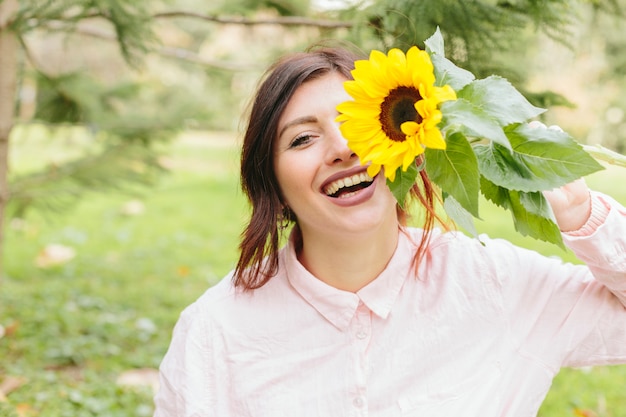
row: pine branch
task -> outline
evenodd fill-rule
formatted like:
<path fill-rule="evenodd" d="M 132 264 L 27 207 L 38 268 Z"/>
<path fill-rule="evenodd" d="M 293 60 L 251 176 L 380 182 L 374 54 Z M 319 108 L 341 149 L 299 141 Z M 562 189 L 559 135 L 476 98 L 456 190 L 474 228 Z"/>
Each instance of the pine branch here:
<path fill-rule="evenodd" d="M 130 0 L 117 0 L 95 1 L 91 0 L 61 1 L 45 1 L 32 0 L 23 1 L 16 20 L 12 26 L 15 31 L 21 36 L 30 31 L 41 28 L 45 29 L 60 22 L 64 22 L 64 29 L 68 32 L 73 32 L 75 27 L 82 21 L 95 17 L 102 18 L 109 22 L 115 32 L 118 45 L 123 56 L 130 65 L 137 65 L 142 55 L 154 48 L 157 39 L 151 27 L 152 19 L 143 3 Z"/>
<path fill-rule="evenodd" d="M 349 28 L 353 27 L 353 23 L 330 20 L 319 19 L 315 19 L 299 16 L 284 16 L 269 18 L 255 19 L 251 19 L 239 16 L 227 16 L 207 15 L 193 12 L 183 11 L 172 11 L 153 14 L 153 18 L 176 18 L 181 17 L 198 19 L 223 24 L 237 24 L 249 26 L 258 25 L 302 26 L 330 29 L 334 29 Z"/>
<path fill-rule="evenodd" d="M 87 191 L 114 191 L 132 193 L 137 191 L 137 187 L 153 185 L 160 174 L 165 171 L 154 154 L 143 146 L 126 143 L 110 147 L 98 154 L 89 155 L 61 165 L 51 165 L 42 171 L 29 174 L 16 178 L 10 183 L 9 194 L 9 205 L 13 215 L 20 216 L 29 208 L 36 207 L 60 211 L 66 209 L 77 201 Z"/>
<path fill-rule="evenodd" d="M 255 69 L 256 65 L 246 65 L 236 64 L 215 60 L 208 59 L 188 49 L 166 46 L 162 46 L 153 52 L 165 57 L 177 59 L 201 66 L 226 70 L 231 71 L 245 71 Z M 72 28 L 74 34 L 91 37 L 112 42 L 118 42 L 117 36 L 113 33 L 92 27 L 86 27 L 78 25 Z M 67 32 L 69 27 L 62 22 L 48 22 L 48 29 L 52 31 Z"/>

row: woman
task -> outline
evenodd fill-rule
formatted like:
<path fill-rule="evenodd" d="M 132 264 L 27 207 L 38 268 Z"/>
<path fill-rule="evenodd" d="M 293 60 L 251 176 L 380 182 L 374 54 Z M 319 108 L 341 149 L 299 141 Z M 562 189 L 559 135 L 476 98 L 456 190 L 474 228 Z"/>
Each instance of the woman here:
<path fill-rule="evenodd" d="M 436 218 L 432 188 L 425 174 L 414 195 L 425 216 L 423 229 L 406 227 L 406 213 L 399 209 L 381 174 L 372 179 L 348 147 L 335 121 L 337 104 L 350 99 L 342 86 L 358 57 L 344 49 L 321 49 L 285 56 L 269 70 L 255 97 L 243 146 L 241 172 L 243 188 L 252 203 L 252 217 L 242 237 L 241 255 L 235 270 L 182 313 L 169 350 L 161 366 L 161 388 L 155 399 L 156 416 L 425 416 L 534 416 L 561 366 L 626 363 L 626 209 L 609 197 L 589 191 L 582 180 L 547 194 L 565 242 L 588 266 L 563 264 L 499 240 L 469 238 L 458 232 L 442 232 L 432 226 Z M 282 232 L 287 224 L 294 224 L 285 247 L 280 249 Z"/>

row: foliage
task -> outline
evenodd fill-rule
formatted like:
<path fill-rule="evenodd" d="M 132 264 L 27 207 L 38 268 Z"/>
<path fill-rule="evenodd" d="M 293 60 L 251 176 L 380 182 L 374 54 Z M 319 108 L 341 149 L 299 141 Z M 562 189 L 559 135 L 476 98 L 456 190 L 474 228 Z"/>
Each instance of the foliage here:
<path fill-rule="evenodd" d="M 562 245 L 560 233 L 548 204 L 541 192 L 562 186 L 576 179 L 599 170 L 603 167 L 584 151 L 582 147 L 563 131 L 530 127 L 526 122 L 545 111 L 533 106 L 505 79 L 495 76 L 475 80 L 466 71 L 456 67 L 444 57 L 443 39 L 438 31 L 425 42 L 434 62 L 437 81 L 440 85 L 448 83 L 457 89 L 457 100 L 444 103 L 441 108 L 444 116 L 441 128 L 451 143 L 450 148 L 443 150 L 426 150 L 426 170 L 443 191 L 445 199 L 452 198 L 465 210 L 455 209 L 451 216 L 456 216 L 460 224 L 471 224 L 470 216 L 480 218 L 478 207 L 478 190 L 489 200 L 512 213 L 516 230 L 524 235 Z"/>
<path fill-rule="evenodd" d="M 75 416 L 151 416 L 153 394 L 150 388 L 120 386 L 115 382 L 124 371 L 138 369 L 157 369 L 170 340 L 172 327 L 182 307 L 190 303 L 231 268 L 235 257 L 241 218 L 246 212 L 243 195 L 239 194 L 236 176 L 237 152 L 217 141 L 210 147 L 192 137 L 186 145 L 169 149 L 173 173 L 157 185 L 153 193 L 129 200 L 129 196 L 100 194 L 82 201 L 70 212 L 44 217 L 45 211 L 31 211 L 9 223 L 5 258 L 7 278 L 0 294 L 0 324 L 8 331 L 0 340 L 0 382 L 11 376 L 26 378 L 25 383 L 8 396 L 8 403 L 0 403 L 0 415 L 27 403 L 33 415 Z M 35 262 L 44 247 L 54 242 L 75 248 L 77 256 L 67 263 L 48 267 L 38 267 Z M 19 142 L 16 146 L 43 164 L 62 148 L 58 141 Z M 145 212 L 141 213 L 126 211 L 128 203 L 137 199 L 145 206 Z"/>
<path fill-rule="evenodd" d="M 445 103 L 441 106 L 444 117 L 441 128 L 451 142 L 451 147 L 445 150 L 426 150 L 426 170 L 443 191 L 445 199 L 452 198 L 465 210 L 454 209 L 452 215 L 461 225 L 471 224 L 470 215 L 479 219 L 478 202 L 478 191 L 495 204 L 511 212 L 516 230 L 522 234 L 561 245 L 561 237 L 547 202 L 541 192 L 562 186 L 576 179 L 602 169 L 601 165 L 585 152 L 569 135 L 562 131 L 530 127 L 526 122 L 542 113 L 544 109 L 534 108 L 507 80 L 494 76 L 476 80 L 466 71 L 457 67 L 444 57 L 443 40 L 438 31 L 425 42 L 434 62 L 437 81 L 440 85 L 448 83 L 457 89 L 458 100 Z M 470 225 L 469 230 L 476 230 Z"/>
<path fill-rule="evenodd" d="M 220 10 L 224 13 L 244 14 L 242 15 L 250 14 L 260 9 L 274 10 L 284 16 L 305 15 L 308 11 L 310 7 L 310 0 L 254 0 L 229 0 L 223 2 L 220 7 Z"/>
<path fill-rule="evenodd" d="M 445 55 L 458 65 L 472 72 L 480 79 L 496 73 L 510 80 L 533 104 L 543 107 L 558 105 L 571 106 L 571 102 L 565 97 L 552 91 L 526 91 L 524 83 L 528 75 L 529 66 L 526 61 L 529 57 L 528 51 L 533 48 L 540 33 L 571 47 L 573 35 L 579 24 L 580 1 L 576 0 L 479 0 L 475 1 L 457 0 L 440 0 L 435 2 L 427 0 L 380 0 L 371 2 L 368 6 L 353 9 L 341 16 L 353 16 L 354 25 L 350 39 L 365 49 L 388 49 L 392 47 L 403 49 L 416 45 L 423 49 L 423 43 L 439 26 L 445 39 Z M 598 12 L 610 13 L 614 16 L 624 16 L 626 8 L 615 0 L 593 0 L 593 5 Z"/>
<path fill-rule="evenodd" d="M 118 145 L 109 145 L 102 151 L 94 155 L 86 156 L 62 165 L 51 164 L 44 170 L 15 177 L 10 184 L 10 194 L 9 217 L 22 217 L 27 209 L 34 208 L 58 211 L 67 210 L 69 206 L 77 202 L 80 197 L 88 190 L 122 190 L 132 194 L 138 185 L 154 185 L 158 176 L 164 170 L 153 152 L 140 145 L 123 143 Z"/>
<path fill-rule="evenodd" d="M 154 184 L 157 174 L 166 171 L 159 163 L 158 153 L 155 147 L 160 142 L 168 139 L 195 121 L 207 118 L 208 111 L 199 92 L 189 92 L 177 85 L 168 85 L 154 77 L 137 77 L 137 72 L 127 71 L 125 78 L 106 83 L 98 72 L 83 68 L 53 73 L 33 58 L 28 36 L 39 33 L 64 33 L 70 38 L 79 28 L 80 23 L 102 20 L 109 22 L 114 31 L 116 41 L 124 58 L 138 70 L 146 53 L 153 51 L 157 41 L 152 28 L 153 21 L 146 4 L 121 0 L 79 1 L 66 1 L 56 2 L 32 0 L 20 4 L 20 10 L 12 26 L 17 30 L 32 69 L 21 73 L 21 83 L 35 82 L 37 93 L 36 108 L 31 120 L 50 125 L 51 131 L 56 126 L 78 125 L 87 127 L 93 141 L 99 145 L 86 154 L 78 155 L 65 165 L 53 164 L 38 172 L 14 173 L 10 176 L 9 193 L 10 207 L 8 213 L 20 215 L 28 208 L 50 208 L 61 210 L 75 202 L 87 191 L 126 190 L 137 186 Z M 162 106 L 167 103 L 167 110 Z"/>
<path fill-rule="evenodd" d="M 81 21 L 98 17 L 103 18 L 111 24 L 115 32 L 121 52 L 128 61 L 134 64 L 138 64 L 145 53 L 153 49 L 156 44 L 157 39 L 151 25 L 152 21 L 148 8 L 149 2 L 138 2 L 130 0 L 63 0 L 59 1 L 41 0 L 28 0 L 20 2 L 20 9 L 13 25 L 17 33 L 22 37 L 31 31 L 40 30 L 58 31 L 69 33 L 73 32 Z"/>
<path fill-rule="evenodd" d="M 423 61 L 410 53 L 419 50 L 412 46 L 406 56 L 398 49 L 391 49 L 387 55 L 379 51 L 372 51 L 369 61 L 359 61 L 352 73 L 354 80 L 345 82 L 345 88 L 355 99 L 337 106 L 342 132 L 352 150 L 365 162 L 372 161 L 368 169 L 369 176 L 374 176 L 382 165 L 386 170 L 387 181 L 399 203 L 403 205 L 409 184 L 417 177 L 417 169 L 406 170 L 416 158 L 432 179 L 441 189 L 445 200 L 455 199 L 451 216 L 461 225 L 471 224 L 471 217 L 479 218 L 479 192 L 495 204 L 512 212 L 516 229 L 521 233 L 562 246 L 561 235 L 542 191 L 554 189 L 604 168 L 563 130 L 532 127 L 529 122 L 545 111 L 532 105 L 506 80 L 497 76 L 475 79 L 473 73 L 456 66 L 444 56 L 445 47 L 441 34 L 438 29 L 425 43 L 427 52 L 422 51 Z M 407 125 L 415 125 L 422 136 L 413 137 Z M 425 138 L 431 128 L 440 142 Z M 375 86 L 385 93 L 369 93 L 367 86 Z M 408 90 L 417 92 L 396 100 L 396 96 Z M 400 81 L 390 80 L 406 73 L 413 74 Z M 415 86 L 417 74 L 419 74 L 419 95 Z M 394 126 L 402 126 L 402 132 L 393 131 Z M 441 121 L 433 119 L 435 114 L 443 117 Z M 389 131 L 394 135 L 393 141 L 387 137 Z M 431 89 L 440 89 L 440 93 L 430 93 Z M 425 150 L 424 159 L 419 155 Z"/>
<path fill-rule="evenodd" d="M 492 51 L 502 51 L 523 40 L 523 32 L 525 27 L 532 22 L 542 29 L 547 29 L 556 36 L 561 37 L 566 34 L 568 24 L 572 18 L 569 10 L 570 2 L 565 0 L 523 1 L 508 2 L 448 0 L 433 2 L 422 0 L 417 1 L 394 0 L 383 2 L 376 2 L 366 10 L 371 29 L 387 49 L 391 43 L 396 47 L 417 45 L 424 49 L 423 41 L 439 26 L 446 37 L 446 55 L 463 67 L 482 77 L 493 73 L 488 58 L 492 56 Z"/>

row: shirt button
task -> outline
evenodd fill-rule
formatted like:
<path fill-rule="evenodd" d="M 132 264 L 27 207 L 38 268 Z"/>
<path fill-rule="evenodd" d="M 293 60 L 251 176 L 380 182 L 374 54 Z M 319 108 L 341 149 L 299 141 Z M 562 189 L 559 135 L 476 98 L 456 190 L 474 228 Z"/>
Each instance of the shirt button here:
<path fill-rule="evenodd" d="M 359 339 L 365 339 L 367 336 L 367 332 L 363 330 L 361 330 L 356 333 L 356 337 Z"/>
<path fill-rule="evenodd" d="M 358 397 L 356 397 L 353 401 L 353 405 L 358 408 L 364 407 L 365 401 L 362 396 L 361 398 L 360 396 Z"/>

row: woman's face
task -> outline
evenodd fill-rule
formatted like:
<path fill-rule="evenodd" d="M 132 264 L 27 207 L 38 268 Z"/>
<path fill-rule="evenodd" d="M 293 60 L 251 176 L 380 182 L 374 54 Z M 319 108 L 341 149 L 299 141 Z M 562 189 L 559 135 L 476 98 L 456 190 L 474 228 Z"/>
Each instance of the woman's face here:
<path fill-rule="evenodd" d="M 347 142 L 341 135 L 338 123 L 334 121 L 338 114 L 336 108 L 339 103 L 351 99 L 343 87 L 344 77 L 338 73 L 331 72 L 300 86 L 291 98 L 279 120 L 277 137 L 274 147 L 274 169 L 285 202 L 296 215 L 303 239 L 320 238 L 324 239 L 334 234 L 344 237 L 349 233 L 356 234 L 375 231 L 379 228 L 397 227 L 396 201 L 387 186 L 383 175 L 379 175 L 374 179 L 370 178 L 358 158 L 347 146 Z"/>

